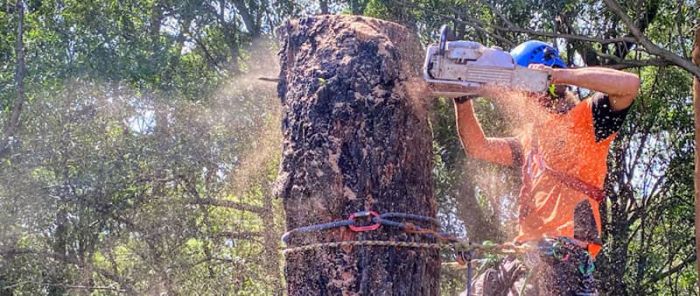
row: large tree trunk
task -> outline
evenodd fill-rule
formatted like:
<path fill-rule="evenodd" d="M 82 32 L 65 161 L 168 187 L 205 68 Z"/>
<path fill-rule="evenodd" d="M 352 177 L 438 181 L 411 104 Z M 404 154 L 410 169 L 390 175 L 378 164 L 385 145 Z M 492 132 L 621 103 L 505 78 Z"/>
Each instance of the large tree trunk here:
<path fill-rule="evenodd" d="M 282 40 L 280 81 L 277 89 L 283 106 L 283 156 L 276 191 L 283 198 L 288 229 L 347 218 L 350 214 L 358 211 L 401 212 L 436 217 L 436 207 L 431 178 L 431 135 L 422 102 L 408 93 L 413 91 L 408 80 L 418 74 L 422 53 L 415 36 L 402 26 L 374 19 L 349 16 L 318 16 L 290 22 L 279 30 Z M 438 295 L 439 255 L 437 250 L 430 249 L 377 246 L 356 246 L 351 248 L 318 247 L 312 251 L 287 253 L 285 270 L 289 295 Z M 375 231 L 355 233 L 342 229 L 294 235 L 290 240 L 291 247 L 323 242 L 344 240 L 366 240 L 434 242 L 424 237 L 383 226 Z"/>

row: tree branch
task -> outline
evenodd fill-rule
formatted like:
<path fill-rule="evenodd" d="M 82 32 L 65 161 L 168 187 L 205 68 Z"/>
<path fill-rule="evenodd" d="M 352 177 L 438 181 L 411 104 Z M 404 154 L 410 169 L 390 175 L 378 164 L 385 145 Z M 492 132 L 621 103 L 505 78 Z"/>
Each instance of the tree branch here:
<path fill-rule="evenodd" d="M 259 232 L 251 232 L 247 231 L 241 232 L 226 231 L 222 231 L 214 234 L 215 237 L 223 238 L 240 239 L 247 239 L 258 238 L 262 236 L 263 235 Z"/>
<path fill-rule="evenodd" d="M 623 37 L 607 39 L 581 35 L 552 32 L 539 31 L 518 27 L 509 22 L 506 23 L 508 27 L 505 27 L 493 24 L 484 24 L 479 20 L 466 16 L 453 8 L 449 8 L 457 15 L 464 15 L 466 18 L 461 19 L 448 16 L 441 14 L 414 4 L 399 0 L 393 0 L 398 4 L 406 5 L 432 15 L 471 26 L 477 30 L 485 33 L 507 44 L 512 45 L 515 43 L 493 32 L 491 32 L 485 29 L 487 27 L 491 27 L 497 30 L 507 32 L 529 34 L 527 35 L 555 38 L 563 38 L 571 40 L 575 40 L 600 43 L 601 44 L 606 44 L 622 42 L 632 43 L 636 43 L 636 39 L 631 37 Z M 505 16 L 496 11 L 492 12 L 502 18 L 505 18 Z M 491 9 L 496 8 L 489 5 Z"/>
<path fill-rule="evenodd" d="M 506 16 L 497 9 L 494 5 L 487 1 L 479 0 L 479 2 L 483 4 L 488 6 L 494 14 L 495 14 L 505 23 L 508 28 L 511 28 L 516 27 Z"/>
<path fill-rule="evenodd" d="M 258 214 L 262 213 L 264 209 L 262 207 L 249 205 L 237 202 L 230 200 L 205 198 L 201 199 L 193 200 L 188 200 L 187 203 L 191 205 L 208 205 L 212 206 L 228 208 L 255 213 Z"/>
<path fill-rule="evenodd" d="M 511 22 L 501 13 L 494 6 L 489 4 L 489 8 L 507 24 L 507 27 L 497 26 L 496 24 L 490 26 L 501 31 L 516 33 L 522 33 L 530 35 L 553 38 L 564 38 L 572 40 L 576 40 L 600 43 L 605 44 L 623 42 L 635 42 L 635 39 L 630 37 L 624 37 L 607 39 L 573 34 L 564 34 L 556 32 L 550 32 L 540 31 L 523 28 L 516 26 Z M 473 21 L 481 22 L 478 20 L 470 19 Z"/>
<path fill-rule="evenodd" d="M 664 272 L 661 272 L 657 273 L 644 283 L 644 285 L 647 285 L 652 284 L 669 276 L 681 270 L 687 266 L 689 264 L 695 261 L 696 260 L 696 256 L 697 255 L 693 254 L 687 258 L 677 265 L 671 268 Z"/>
<path fill-rule="evenodd" d="M 256 23 L 252 15 L 250 9 L 246 5 L 244 1 L 240 0 L 232 0 L 232 2 L 239 13 L 244 23 L 246 28 L 251 35 L 252 38 L 256 38 L 259 34 L 259 30 L 257 28 Z"/>
<path fill-rule="evenodd" d="M 60 254 L 54 252 L 40 251 L 23 248 L 12 248 L 14 249 L 0 250 L 0 254 L 3 257 L 10 257 L 20 255 L 37 255 L 55 259 L 66 263 L 75 265 L 82 268 L 84 264 L 76 259 Z M 127 280 L 107 270 L 102 269 L 95 266 L 91 266 L 92 269 L 101 275 L 118 284 L 124 288 L 124 292 L 129 295 L 138 295 L 138 294 L 134 287 L 127 282 Z"/>
<path fill-rule="evenodd" d="M 700 77 L 700 67 L 694 64 L 690 61 L 668 50 L 661 48 L 650 41 L 623 10 L 615 0 L 604 0 L 610 10 L 618 16 L 623 21 L 637 41 L 640 44 L 644 47 L 649 54 L 655 55 L 661 57 L 686 70 L 697 77 Z"/>
<path fill-rule="evenodd" d="M 91 286 L 68 284 L 56 284 L 44 282 L 32 281 L 24 281 L 22 282 L 18 282 L 14 284 L 8 286 L 0 287 L 0 289 L 7 290 L 11 289 L 24 284 L 32 284 L 44 286 L 60 287 L 69 289 L 73 289 L 90 290 L 90 291 L 97 290 L 105 290 L 114 291 L 122 293 L 126 293 L 126 290 L 113 287 L 105 286 Z"/>
<path fill-rule="evenodd" d="M 491 32 L 485 29 L 480 22 L 472 20 L 465 20 L 454 17 L 449 16 L 432 11 L 433 10 L 426 9 L 415 4 L 399 0 L 392 0 L 398 4 L 421 10 L 424 12 L 440 18 L 447 19 L 464 25 L 468 25 L 478 31 L 497 39 L 502 42 L 511 46 L 515 44 L 512 41 L 504 37 L 493 32 Z M 457 15 L 462 15 L 462 13 L 453 9 L 451 10 Z"/>
<path fill-rule="evenodd" d="M 19 127 L 19 120 L 25 100 L 25 95 L 24 80 L 26 72 L 25 59 L 25 51 L 23 39 L 24 33 L 24 4 L 22 0 L 16 0 L 16 9 L 18 16 L 17 40 L 15 49 L 16 57 L 15 82 L 17 89 L 17 95 L 12 107 L 10 117 L 5 125 L 3 142 L 0 148 L 0 158 L 3 158 L 9 151 L 15 139 L 14 138 Z"/>

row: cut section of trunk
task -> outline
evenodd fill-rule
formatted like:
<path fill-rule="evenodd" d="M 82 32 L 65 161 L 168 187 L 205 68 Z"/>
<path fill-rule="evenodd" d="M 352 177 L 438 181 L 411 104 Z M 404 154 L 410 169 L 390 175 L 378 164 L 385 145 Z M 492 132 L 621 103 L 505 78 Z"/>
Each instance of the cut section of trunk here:
<path fill-rule="evenodd" d="M 357 211 L 400 212 L 435 217 L 436 207 L 431 178 L 432 162 L 431 134 L 421 100 L 415 97 L 410 81 L 418 75 L 421 64 L 422 51 L 415 36 L 401 25 L 374 19 L 351 16 L 317 16 L 290 22 L 278 30 L 282 43 L 278 91 L 283 107 L 282 127 L 284 136 L 283 156 L 275 193 L 284 199 L 287 229 L 344 219 Z M 439 255 L 437 250 L 431 249 L 378 246 L 356 246 L 345 248 L 320 247 L 310 251 L 287 254 L 285 271 L 289 295 L 438 295 Z M 426 237 L 383 226 L 377 230 L 357 233 L 342 229 L 292 235 L 289 247 L 341 240 L 369 240 L 435 242 Z"/>

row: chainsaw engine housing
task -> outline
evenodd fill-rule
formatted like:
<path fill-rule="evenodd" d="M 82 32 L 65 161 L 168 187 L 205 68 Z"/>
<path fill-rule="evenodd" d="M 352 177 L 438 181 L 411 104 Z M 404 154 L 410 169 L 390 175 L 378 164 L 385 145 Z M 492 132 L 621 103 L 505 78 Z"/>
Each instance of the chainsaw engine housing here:
<path fill-rule="evenodd" d="M 473 95 L 482 86 L 486 84 L 500 85 L 512 89 L 533 92 L 543 92 L 547 90 L 550 83 L 547 72 L 521 67 L 515 64 L 511 55 L 499 48 L 495 47 L 488 48 L 477 42 L 469 41 L 447 41 L 443 33 L 440 43 L 428 46 L 424 67 L 424 78 L 430 85 L 433 95 L 453 98 Z"/>

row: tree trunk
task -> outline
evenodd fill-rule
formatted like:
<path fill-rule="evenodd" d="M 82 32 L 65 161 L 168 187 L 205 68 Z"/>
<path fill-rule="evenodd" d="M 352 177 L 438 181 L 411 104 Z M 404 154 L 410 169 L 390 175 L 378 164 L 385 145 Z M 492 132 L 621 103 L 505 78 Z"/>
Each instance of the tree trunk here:
<path fill-rule="evenodd" d="M 611 197 L 601 204 L 600 210 L 602 219 L 603 227 L 602 239 L 605 243 L 607 249 L 596 258 L 596 277 L 599 281 L 598 286 L 601 295 L 629 295 L 624 277 L 625 271 L 629 257 L 628 251 L 629 233 L 629 223 L 628 214 L 625 210 L 625 206 L 634 198 L 633 192 L 622 176 L 625 162 L 625 147 L 622 140 L 614 142 L 610 152 L 611 156 L 607 161 L 609 169 L 605 186 L 607 196 Z M 615 188 L 619 188 L 616 192 Z"/>
<path fill-rule="evenodd" d="M 321 14 L 328 14 L 329 12 L 328 0 L 320 0 L 319 2 Z"/>
<path fill-rule="evenodd" d="M 695 193 L 695 232 L 697 259 L 696 266 L 698 274 L 700 274 L 700 152 L 698 148 L 700 143 L 700 133 L 698 132 L 700 129 L 700 77 L 694 75 L 693 84 L 693 89 L 695 120 L 695 177 L 694 181 Z M 692 53 L 692 62 L 700 67 L 700 27 L 696 27 L 695 34 L 694 47 Z"/>
<path fill-rule="evenodd" d="M 431 136 L 423 103 L 408 93 L 413 93 L 409 79 L 417 75 L 422 53 L 416 37 L 403 27 L 393 23 L 355 16 L 317 16 L 287 23 L 279 30 L 282 40 L 280 81 L 277 89 L 283 106 L 283 157 L 275 193 L 284 199 L 287 229 L 344 219 L 357 211 L 400 212 L 435 217 L 436 207 L 431 176 L 432 163 Z M 285 271 L 289 295 L 437 295 L 440 264 L 438 250 L 431 249 L 360 245 L 350 248 L 319 247 L 311 251 L 287 253 Z M 435 242 L 424 236 L 406 233 L 394 228 L 383 226 L 376 230 L 365 232 L 351 232 L 345 228 L 293 235 L 290 240 L 290 247 L 340 240 L 367 240 Z"/>
<path fill-rule="evenodd" d="M 24 78 L 26 73 L 25 56 L 25 50 L 23 41 L 24 31 L 24 5 L 22 0 L 16 0 L 16 9 L 18 16 L 17 43 L 16 44 L 16 62 L 15 81 L 17 89 L 17 94 L 12 106 L 10 116 L 5 126 L 4 133 L 4 147 L 0 147 L 0 158 L 7 154 L 10 150 L 13 144 L 17 141 L 15 138 L 20 125 L 20 118 L 25 100 Z"/>

